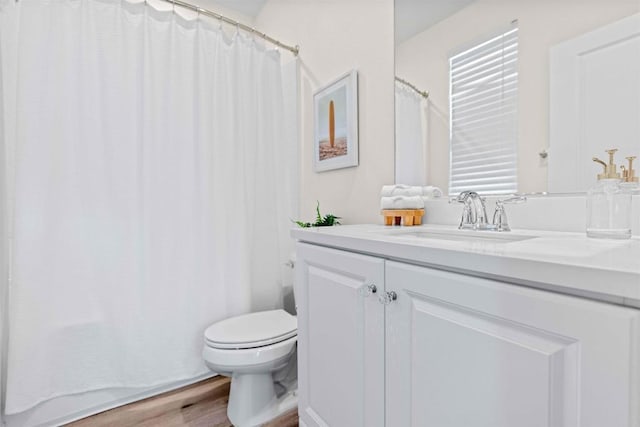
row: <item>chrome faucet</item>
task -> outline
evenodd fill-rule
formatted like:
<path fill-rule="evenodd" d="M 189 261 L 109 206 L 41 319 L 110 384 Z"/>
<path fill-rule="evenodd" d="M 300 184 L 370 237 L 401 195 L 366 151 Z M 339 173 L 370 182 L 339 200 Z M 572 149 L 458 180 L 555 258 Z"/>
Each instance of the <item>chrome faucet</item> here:
<path fill-rule="evenodd" d="M 464 204 L 463 212 L 459 226 L 459 229 L 466 229 L 483 230 L 494 229 L 493 225 L 487 222 L 487 216 L 485 204 L 485 199 L 480 196 L 477 192 L 471 191 L 462 191 L 457 197 L 453 199 L 453 201 Z"/>
<path fill-rule="evenodd" d="M 506 199 L 496 200 L 496 210 L 495 210 L 492 223 L 488 222 L 484 198 L 474 191 L 463 191 L 456 197 L 450 199 L 450 202 L 455 202 L 464 204 L 461 220 L 458 229 L 465 229 L 501 231 L 510 231 L 505 209 L 504 204 L 521 203 L 526 201 L 526 197 L 520 194 L 514 194 Z"/>

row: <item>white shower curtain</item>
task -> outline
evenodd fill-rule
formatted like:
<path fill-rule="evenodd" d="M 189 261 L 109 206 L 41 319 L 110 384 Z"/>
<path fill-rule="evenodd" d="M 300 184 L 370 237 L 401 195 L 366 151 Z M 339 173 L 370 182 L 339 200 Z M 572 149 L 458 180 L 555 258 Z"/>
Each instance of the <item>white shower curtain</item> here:
<path fill-rule="evenodd" d="M 227 38 L 217 22 L 201 17 L 184 18 L 177 12 L 159 10 L 143 2 L 135 4 L 115 0 L 24 0 L 12 6 L 13 0 L 1 0 L 2 23 L 11 23 L 0 28 L 1 46 L 14 46 L 14 55 L 2 55 L 3 87 L 14 86 L 5 96 L 5 129 L 11 164 L 12 249 L 6 413 L 18 413 L 52 397 L 111 387 L 147 387 L 193 377 L 207 371 L 201 359 L 202 332 L 214 321 L 243 312 L 280 307 L 282 265 L 290 253 L 289 219 L 295 215 L 290 181 L 295 179 L 295 143 L 288 128 L 294 126 L 295 115 L 286 116 L 283 84 L 280 54 L 241 34 Z"/>
<path fill-rule="evenodd" d="M 395 182 L 400 184 L 415 185 L 423 185 L 427 183 L 427 153 L 424 129 L 425 125 L 424 98 L 406 85 L 396 81 L 395 86 L 395 126 L 396 161 Z"/>

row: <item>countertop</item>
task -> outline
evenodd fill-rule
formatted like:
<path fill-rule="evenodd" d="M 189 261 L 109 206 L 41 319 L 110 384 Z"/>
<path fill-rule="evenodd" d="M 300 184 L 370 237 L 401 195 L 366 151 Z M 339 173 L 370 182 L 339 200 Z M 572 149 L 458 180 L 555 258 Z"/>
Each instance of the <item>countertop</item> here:
<path fill-rule="evenodd" d="M 528 230 L 514 230 L 507 232 L 460 230 L 451 226 L 428 225 L 409 227 L 374 225 L 343 225 L 345 226 L 292 229 L 291 234 L 297 240 L 381 257 L 392 260 L 400 261 L 490 278 L 516 284 L 535 287 L 640 308 L 640 236 L 624 240 L 592 239 L 581 233 Z"/>

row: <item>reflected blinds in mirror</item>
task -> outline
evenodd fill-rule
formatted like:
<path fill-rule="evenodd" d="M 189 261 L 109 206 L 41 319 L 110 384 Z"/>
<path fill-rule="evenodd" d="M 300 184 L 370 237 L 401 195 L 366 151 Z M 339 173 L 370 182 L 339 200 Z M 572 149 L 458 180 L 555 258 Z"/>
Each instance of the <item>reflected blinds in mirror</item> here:
<path fill-rule="evenodd" d="M 450 171 L 449 194 L 456 194 L 462 191 L 471 190 L 486 194 L 508 193 L 517 191 L 517 96 L 518 72 L 517 68 L 518 48 L 518 28 L 511 27 L 508 31 L 480 43 L 451 57 L 450 62 Z"/>

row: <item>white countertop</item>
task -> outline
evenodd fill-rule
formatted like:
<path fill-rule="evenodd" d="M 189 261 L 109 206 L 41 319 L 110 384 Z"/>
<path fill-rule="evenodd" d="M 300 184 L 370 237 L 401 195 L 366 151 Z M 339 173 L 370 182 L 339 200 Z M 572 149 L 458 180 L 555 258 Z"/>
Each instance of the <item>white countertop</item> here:
<path fill-rule="evenodd" d="M 377 225 L 346 225 L 337 227 L 301 228 L 292 229 L 292 236 L 301 241 L 379 256 L 388 259 L 405 261 L 455 271 L 459 271 L 514 283 L 573 294 L 631 306 L 640 307 L 640 236 L 625 240 L 591 239 L 583 233 L 518 230 L 500 233 L 489 231 L 468 231 L 449 226 L 428 225 L 412 227 L 404 227 Z M 505 242 L 504 238 L 519 238 L 523 240 Z"/>

